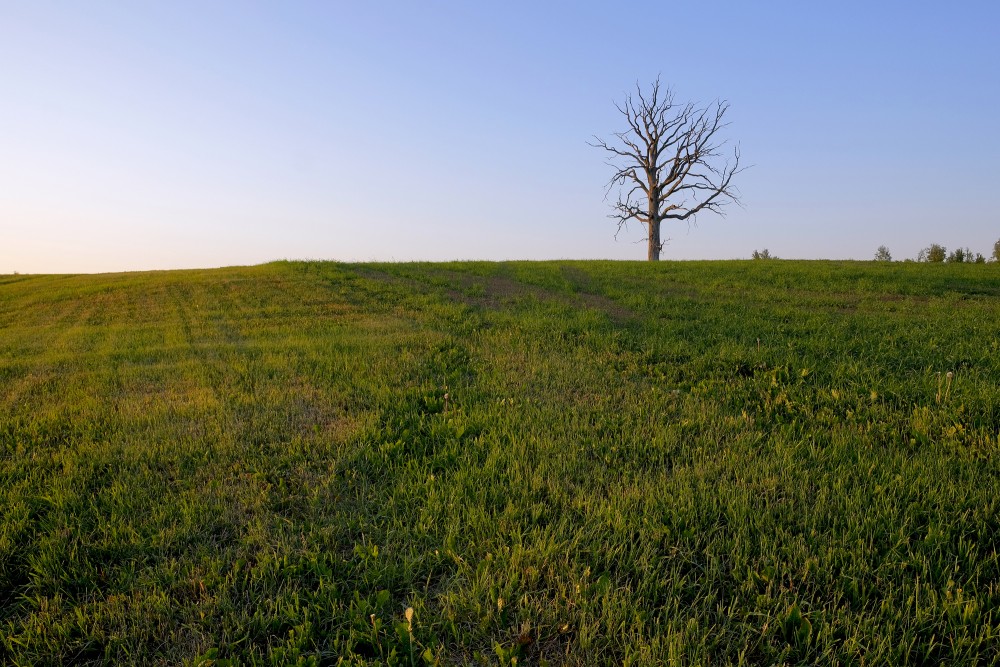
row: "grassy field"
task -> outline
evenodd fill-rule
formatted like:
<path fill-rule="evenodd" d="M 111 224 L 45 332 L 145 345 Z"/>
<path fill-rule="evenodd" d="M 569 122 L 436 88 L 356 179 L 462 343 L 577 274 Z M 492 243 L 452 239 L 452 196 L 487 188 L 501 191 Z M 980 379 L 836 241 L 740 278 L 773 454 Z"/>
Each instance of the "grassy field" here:
<path fill-rule="evenodd" d="M 1000 270 L 997 266 L 835 262 L 731 262 L 645 263 L 594 262 L 407 264 L 276 263 L 249 268 L 80 276 L 0 276 L 0 664 L 417 665 L 1000 664 Z"/>

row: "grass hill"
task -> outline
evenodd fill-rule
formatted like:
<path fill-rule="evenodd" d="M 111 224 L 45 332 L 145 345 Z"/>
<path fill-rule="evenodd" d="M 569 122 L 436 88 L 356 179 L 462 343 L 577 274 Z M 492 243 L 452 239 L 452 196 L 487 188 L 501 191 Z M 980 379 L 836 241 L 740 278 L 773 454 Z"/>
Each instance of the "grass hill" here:
<path fill-rule="evenodd" d="M 709 664 L 996 664 L 1000 659 L 1000 337 L 1000 270 L 995 266 L 836 262 L 731 262 L 647 263 L 602 262 L 371 264 L 281 262 L 248 268 L 76 276 L 0 276 L 0 662 L 9 664 L 680 665 Z"/>

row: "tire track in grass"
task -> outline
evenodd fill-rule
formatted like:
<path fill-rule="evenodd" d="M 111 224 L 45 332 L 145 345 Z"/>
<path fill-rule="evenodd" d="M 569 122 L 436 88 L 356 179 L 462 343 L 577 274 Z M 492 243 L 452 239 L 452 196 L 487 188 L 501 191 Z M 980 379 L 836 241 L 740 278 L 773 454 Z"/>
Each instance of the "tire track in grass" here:
<path fill-rule="evenodd" d="M 566 284 L 566 290 L 557 290 L 545 285 L 523 282 L 513 275 L 507 263 L 500 263 L 498 272 L 486 275 L 466 272 L 458 268 L 443 268 L 403 265 L 390 268 L 380 265 L 369 265 L 351 268 L 361 276 L 412 290 L 420 294 L 436 296 L 477 309 L 497 311 L 533 298 L 541 302 L 574 308 L 588 308 L 604 315 L 615 325 L 627 325 L 635 319 L 635 313 L 631 309 L 608 296 L 598 292 L 589 274 L 575 266 L 558 264 L 560 275 Z"/>
<path fill-rule="evenodd" d="M 472 429 L 463 429 L 460 436 L 452 419 L 462 419 L 453 394 L 447 416 L 442 386 L 446 384 L 461 396 L 472 369 L 462 344 L 447 334 L 448 327 L 408 309 L 414 291 L 396 283 L 387 300 L 396 306 L 373 322 L 364 322 L 357 333 L 367 344 L 364 353 L 379 360 L 366 366 L 365 381 L 386 387 L 372 398 L 373 421 L 359 431 L 334 462 L 331 470 L 338 497 L 322 514 L 336 518 L 337 554 L 345 584 L 360 597 L 330 621 L 337 630 L 316 638 L 321 647 L 352 638 L 351 625 L 368 621 L 369 611 L 382 616 L 395 615 L 392 602 L 410 599 L 415 582 L 437 582 L 448 575 L 455 563 L 437 555 L 445 543 L 444 533 L 426 526 L 430 533 L 413 534 L 410 527 L 422 524 L 425 505 L 434 503 L 434 487 L 427 487 L 430 472 L 442 479 L 470 449 Z M 370 314 L 383 312 L 385 302 L 369 304 L 363 293 L 382 294 L 385 282 L 367 277 L 376 284 L 362 285 L 349 298 Z M 398 318 L 417 315 L 419 319 L 404 327 L 391 326 Z M 393 634 L 381 638 L 387 647 L 393 646 Z M 369 648 L 355 645 L 356 655 L 365 655 Z M 400 354 L 393 349 L 398 345 L 411 352 Z M 451 304 L 443 317 L 456 308 Z"/>
<path fill-rule="evenodd" d="M 377 509 L 363 493 L 357 496 L 338 482 L 337 470 L 350 471 L 352 467 L 343 463 L 343 456 L 349 456 L 356 439 L 353 434 L 345 434 L 340 443 L 324 443 L 325 437 L 300 440 L 295 438 L 289 443 L 261 442 L 259 456 L 250 451 L 242 469 L 252 478 L 261 480 L 270 500 L 257 510 L 259 518 L 268 526 L 275 522 L 270 533 L 264 536 L 256 529 L 245 536 L 251 541 L 243 551 L 245 574 L 240 574 L 231 594 L 254 601 L 263 592 L 258 588 L 267 580 L 304 596 L 330 596 L 329 579 L 331 571 L 339 571 L 356 556 L 351 550 L 351 541 L 342 552 L 344 532 L 350 530 L 351 517 L 365 516 Z M 275 635 L 285 635 L 284 628 L 297 627 L 285 620 L 265 633 L 270 621 L 266 615 L 249 626 L 245 650 L 254 649 L 266 653 L 274 649 Z M 311 365 L 300 358 L 300 364 L 292 364 L 291 377 L 305 378 L 303 383 L 321 394 L 330 391 L 330 385 L 318 384 L 305 372 Z M 305 552 L 287 547 L 289 542 L 301 541 L 314 545 Z M 335 608 L 346 602 L 338 598 L 334 588 Z M 331 560 L 331 541 L 339 555 Z M 317 641 L 328 642 L 328 637 L 316 637 Z M 327 588 L 322 587 L 323 576 L 327 578 Z M 283 451 L 274 450 L 273 445 L 281 445 Z M 362 328 L 357 335 L 367 339 Z M 318 554 L 309 551 L 323 546 Z M 357 369 L 348 375 L 357 377 Z M 324 605 L 329 609 L 334 600 Z M 258 391 L 268 388 L 257 385 Z M 266 356 L 258 361 L 264 365 Z M 247 589 L 255 579 L 258 583 Z"/>

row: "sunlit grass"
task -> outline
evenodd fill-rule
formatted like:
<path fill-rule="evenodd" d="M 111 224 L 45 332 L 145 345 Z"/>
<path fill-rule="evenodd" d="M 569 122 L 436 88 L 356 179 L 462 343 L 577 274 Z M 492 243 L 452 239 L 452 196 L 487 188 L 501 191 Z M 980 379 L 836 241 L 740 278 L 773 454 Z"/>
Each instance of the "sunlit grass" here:
<path fill-rule="evenodd" d="M 284 262 L 249 268 L 92 276 L 20 276 L 0 282 L 0 662 L 15 664 L 774 664 L 995 664 L 1000 658 L 1000 581 L 997 461 L 1000 432 L 1000 274 L 994 266 L 812 262 L 339 264 Z"/>

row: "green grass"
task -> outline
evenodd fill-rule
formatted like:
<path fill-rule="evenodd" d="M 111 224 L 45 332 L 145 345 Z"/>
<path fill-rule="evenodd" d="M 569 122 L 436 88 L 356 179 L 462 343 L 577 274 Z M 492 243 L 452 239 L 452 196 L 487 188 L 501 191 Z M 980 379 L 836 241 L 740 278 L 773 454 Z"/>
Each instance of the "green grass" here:
<path fill-rule="evenodd" d="M 283 262 L 248 268 L 86 276 L 0 276 L 0 664 L 399 665 L 999 664 L 1000 660 L 1000 442 L 1000 271 L 996 266 L 815 262 L 341 264 Z"/>

